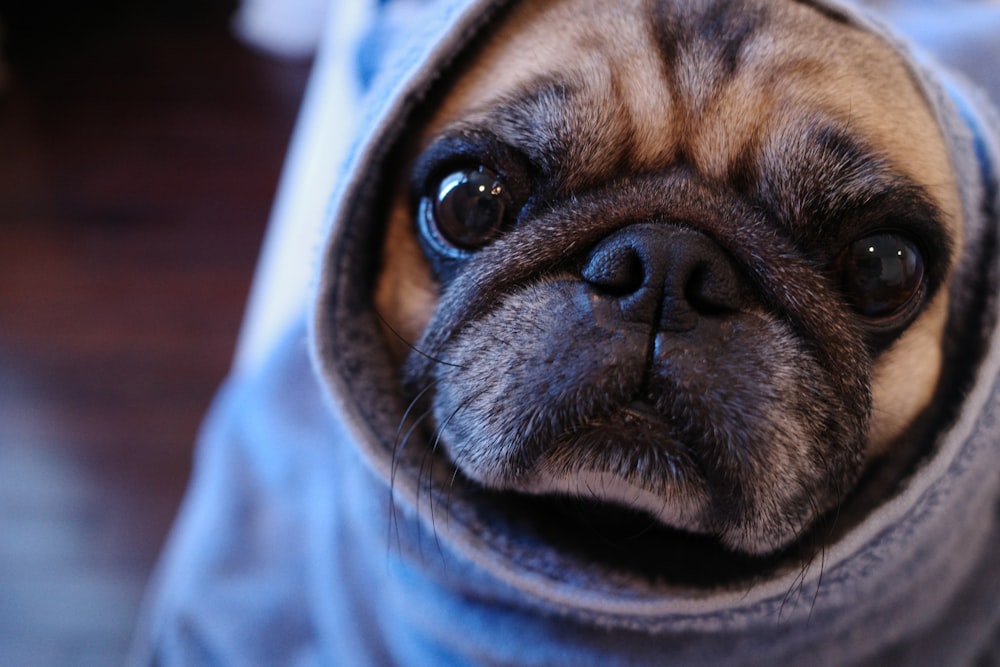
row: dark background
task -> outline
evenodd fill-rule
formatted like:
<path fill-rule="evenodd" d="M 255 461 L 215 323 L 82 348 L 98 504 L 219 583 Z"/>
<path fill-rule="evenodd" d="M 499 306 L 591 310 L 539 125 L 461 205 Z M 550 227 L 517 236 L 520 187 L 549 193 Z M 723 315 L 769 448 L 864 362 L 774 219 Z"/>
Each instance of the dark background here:
<path fill-rule="evenodd" d="M 0 2 L 0 28 L 6 75 L 0 86 L 0 665 L 121 665 L 145 584 L 186 486 L 197 428 L 230 363 L 255 262 L 309 65 L 301 61 L 283 61 L 254 51 L 232 38 L 229 24 L 234 3 L 219 0 L 59 2 Z"/>

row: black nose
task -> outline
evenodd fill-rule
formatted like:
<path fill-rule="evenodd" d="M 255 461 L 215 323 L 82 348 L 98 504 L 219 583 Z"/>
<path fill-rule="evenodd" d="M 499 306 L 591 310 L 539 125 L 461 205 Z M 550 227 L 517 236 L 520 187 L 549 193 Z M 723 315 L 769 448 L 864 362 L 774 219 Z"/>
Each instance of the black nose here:
<path fill-rule="evenodd" d="M 660 331 L 686 331 L 694 328 L 702 317 L 717 317 L 739 310 L 745 299 L 745 289 L 739 273 L 728 255 L 710 238 L 693 230 L 668 224 L 638 223 L 619 230 L 602 240 L 587 257 L 582 272 L 583 279 L 602 297 L 617 300 L 625 321 L 654 324 Z"/>

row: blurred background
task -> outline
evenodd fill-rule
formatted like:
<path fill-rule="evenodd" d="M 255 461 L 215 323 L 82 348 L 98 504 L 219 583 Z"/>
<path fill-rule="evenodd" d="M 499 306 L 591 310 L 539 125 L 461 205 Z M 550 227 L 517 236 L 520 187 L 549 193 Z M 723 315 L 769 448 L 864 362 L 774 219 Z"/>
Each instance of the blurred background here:
<path fill-rule="evenodd" d="M 103 0 L 80 2 L 0 0 L 0 359 L 0 666 L 121 665 L 146 583 L 186 485 L 198 425 L 230 363 L 257 255 L 310 64 L 308 57 L 282 58 L 250 48 L 233 35 L 235 3 L 222 0 Z"/>

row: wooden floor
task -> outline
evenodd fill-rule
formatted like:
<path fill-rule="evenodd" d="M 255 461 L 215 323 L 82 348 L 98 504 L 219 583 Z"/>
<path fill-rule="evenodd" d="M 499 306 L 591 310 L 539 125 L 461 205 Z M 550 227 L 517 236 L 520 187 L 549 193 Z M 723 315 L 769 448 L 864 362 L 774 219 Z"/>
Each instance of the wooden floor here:
<path fill-rule="evenodd" d="M 309 64 L 278 61 L 251 51 L 231 39 L 222 3 L 191 3 L 169 12 L 132 9 L 103 24 L 77 11 L 76 24 L 50 35 L 32 34 L 41 24 L 18 17 L 6 20 L 11 76 L 0 96 L 0 666 L 121 665 L 142 591 L 184 489 L 198 424 L 229 364 L 256 256 Z"/>

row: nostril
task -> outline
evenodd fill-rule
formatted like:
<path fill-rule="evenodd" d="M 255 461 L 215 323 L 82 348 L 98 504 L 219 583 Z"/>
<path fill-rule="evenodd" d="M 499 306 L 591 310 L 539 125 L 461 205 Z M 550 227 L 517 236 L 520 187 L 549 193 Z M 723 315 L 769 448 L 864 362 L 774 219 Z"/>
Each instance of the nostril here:
<path fill-rule="evenodd" d="M 714 264 L 710 263 L 700 263 L 690 269 L 684 288 L 684 299 L 698 313 L 708 316 L 717 316 L 738 310 L 743 302 L 743 289 L 731 268 L 725 264 Z"/>
<path fill-rule="evenodd" d="M 633 293 L 640 289 L 645 281 L 645 269 L 642 258 L 632 245 L 624 243 L 610 243 L 595 249 L 587 259 L 581 274 L 584 280 L 594 287 L 607 294 L 615 296 L 622 296 Z"/>

